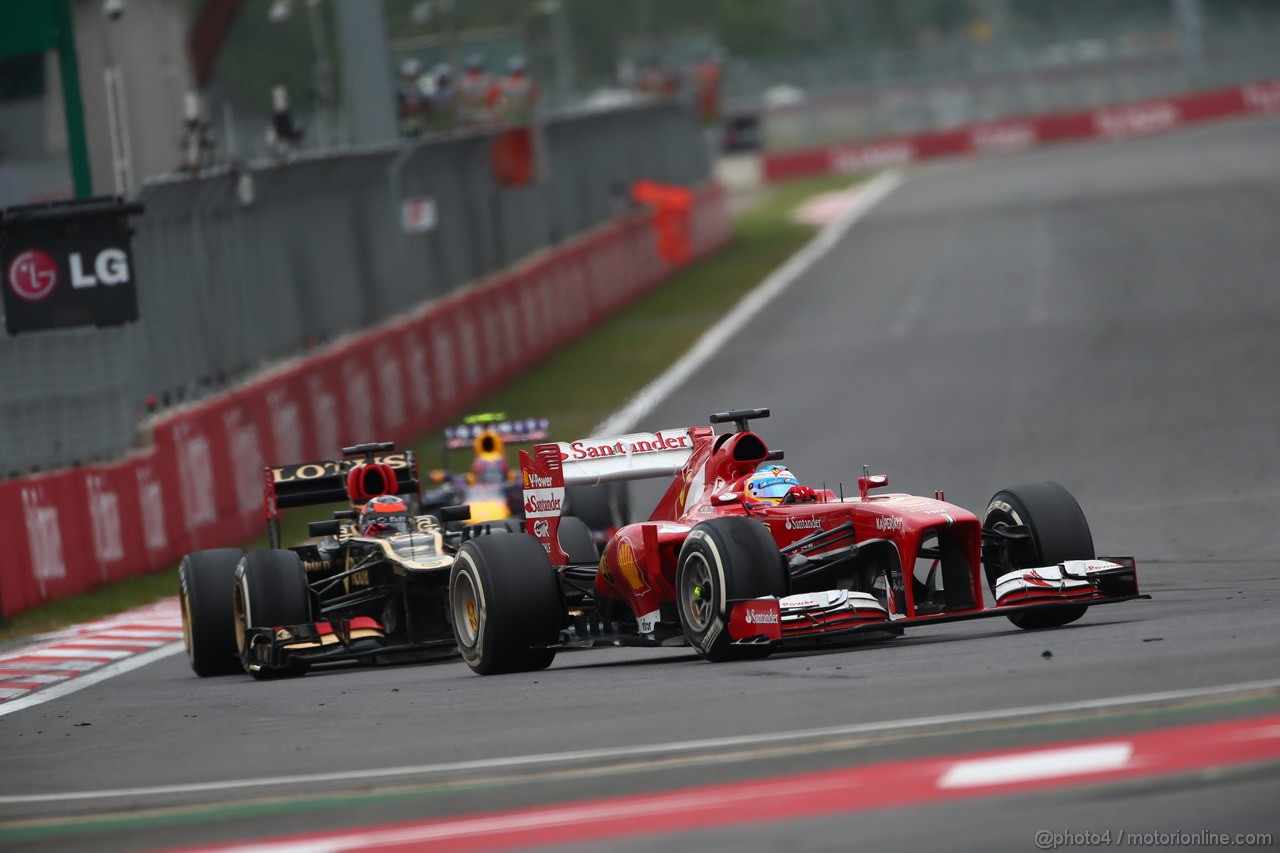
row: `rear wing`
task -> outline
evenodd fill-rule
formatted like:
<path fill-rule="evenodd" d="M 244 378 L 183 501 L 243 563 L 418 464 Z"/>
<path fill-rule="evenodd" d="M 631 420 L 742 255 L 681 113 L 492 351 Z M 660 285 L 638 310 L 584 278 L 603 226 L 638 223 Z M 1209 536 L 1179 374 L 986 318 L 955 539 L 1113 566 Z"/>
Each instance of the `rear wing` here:
<path fill-rule="evenodd" d="M 272 549 L 280 547 L 279 510 L 289 508 L 352 500 L 347 487 L 347 477 L 352 468 L 358 465 L 373 465 L 386 466 L 394 473 L 396 494 L 411 496 L 415 504 L 420 494 L 420 482 L 416 455 L 412 450 L 396 451 L 390 442 L 357 445 L 343 448 L 344 459 L 302 463 L 264 468 L 264 504 Z"/>
<path fill-rule="evenodd" d="M 487 433 L 495 435 L 505 443 L 524 443 L 544 441 L 550 438 L 549 420 L 544 418 L 515 420 L 489 420 L 488 418 L 444 427 L 446 451 L 462 450 L 473 446 L 477 440 Z"/>
<path fill-rule="evenodd" d="M 536 445 L 532 452 L 520 451 L 521 474 L 526 530 L 540 540 L 554 565 L 566 565 L 569 559 L 560 548 L 557 536 L 567 485 L 597 485 L 601 483 L 674 476 L 681 472 L 696 448 L 696 440 L 710 434 L 710 428 L 669 429 L 651 433 L 639 433 Z"/>
<path fill-rule="evenodd" d="M 548 440 L 550 436 L 549 420 L 544 418 L 515 420 L 507 419 L 504 413 L 485 413 L 467 417 L 462 424 L 444 427 L 444 472 L 451 470 L 450 457 L 452 452 L 472 448 L 479 458 L 503 456 L 506 443 L 528 443 Z"/>

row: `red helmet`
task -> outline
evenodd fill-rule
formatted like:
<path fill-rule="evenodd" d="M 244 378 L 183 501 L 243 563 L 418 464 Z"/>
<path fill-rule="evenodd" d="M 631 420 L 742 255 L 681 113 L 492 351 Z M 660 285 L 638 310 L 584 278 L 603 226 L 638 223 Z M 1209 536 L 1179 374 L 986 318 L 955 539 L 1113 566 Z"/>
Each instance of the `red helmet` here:
<path fill-rule="evenodd" d="M 384 533 L 410 532 L 412 530 L 408 505 L 402 498 L 394 495 L 382 495 L 369 500 L 363 507 L 359 521 L 359 528 L 364 536 Z"/>

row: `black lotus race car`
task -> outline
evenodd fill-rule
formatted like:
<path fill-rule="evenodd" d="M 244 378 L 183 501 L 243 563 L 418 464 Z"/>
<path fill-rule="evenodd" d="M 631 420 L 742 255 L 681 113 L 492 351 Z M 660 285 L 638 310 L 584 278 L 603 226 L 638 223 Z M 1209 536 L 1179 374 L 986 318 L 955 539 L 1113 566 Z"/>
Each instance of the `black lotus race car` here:
<path fill-rule="evenodd" d="M 412 451 L 397 452 L 390 443 L 369 443 L 343 449 L 344 459 L 266 468 L 265 500 L 271 549 L 251 552 L 230 548 L 193 552 L 182 559 L 179 574 L 185 645 L 190 663 L 197 676 L 211 676 L 243 671 L 258 679 L 304 674 L 312 664 L 345 661 L 371 663 L 440 658 L 456 654 L 448 592 L 449 571 L 462 553 L 484 561 L 504 561 L 509 550 L 541 545 L 514 524 L 474 524 L 451 530 L 471 515 L 468 506 L 447 506 L 420 513 L 417 461 Z M 412 513 L 408 531 L 363 536 L 357 526 L 358 506 L 382 493 L 401 495 Z M 332 518 L 309 523 L 310 543 L 280 549 L 279 509 L 347 500 L 353 508 L 335 511 Z M 560 545 L 588 561 L 598 553 L 590 532 L 579 519 L 568 519 L 569 529 L 561 525 Z"/>

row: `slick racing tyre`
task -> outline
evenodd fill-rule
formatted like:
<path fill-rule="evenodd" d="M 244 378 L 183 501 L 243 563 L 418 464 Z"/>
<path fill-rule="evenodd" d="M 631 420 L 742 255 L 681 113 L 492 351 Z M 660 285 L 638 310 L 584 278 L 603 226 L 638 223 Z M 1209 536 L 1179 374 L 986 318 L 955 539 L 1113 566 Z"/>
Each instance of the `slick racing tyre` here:
<path fill-rule="evenodd" d="M 603 533 L 624 525 L 630 520 L 629 496 L 626 484 L 614 482 L 594 486 L 588 485 L 566 486 L 565 499 L 565 513 L 570 514 L 582 520 L 591 531 Z"/>
<path fill-rule="evenodd" d="M 678 613 L 685 637 L 699 655 L 712 662 L 768 656 L 772 649 L 770 645 L 732 645 L 728 634 L 729 600 L 769 596 L 784 597 L 789 589 L 787 568 L 772 536 L 761 522 L 741 517 L 713 518 L 700 523 L 688 534 L 679 554 L 676 577 Z"/>
<path fill-rule="evenodd" d="M 466 663 L 479 675 L 545 670 L 554 660 L 556 650 L 546 647 L 557 643 L 564 614 L 558 578 L 540 542 L 528 533 L 478 537 L 462 544 L 450 573 L 450 613 L 457 646 Z"/>
<path fill-rule="evenodd" d="M 1020 485 L 997 492 L 990 501 L 983 520 L 984 528 L 1025 525 L 1032 534 L 1031 546 L 1013 550 L 1014 558 L 1001 564 L 983 563 L 989 587 L 994 597 L 996 582 L 1000 574 L 1022 568 L 1054 565 L 1065 560 L 1092 559 L 1095 555 L 1089 524 L 1076 500 L 1064 487 L 1054 482 L 1045 481 Z M 1086 605 L 1063 605 L 1009 615 L 1010 621 L 1019 628 L 1034 629 L 1058 627 L 1078 620 L 1088 610 Z"/>
<path fill-rule="evenodd" d="M 184 643 L 189 662 L 194 672 L 202 678 L 241 672 L 236 640 L 236 625 L 233 613 L 233 590 L 236 567 L 245 552 L 237 548 L 197 551 L 182 558 L 179 569 L 179 591 L 182 614 Z"/>
<path fill-rule="evenodd" d="M 311 622 L 311 596 L 301 558 L 290 550 L 267 550 L 247 553 L 236 567 L 233 606 L 235 617 L 237 647 L 244 670 L 258 680 L 303 675 L 309 666 L 306 661 L 294 660 L 284 667 L 276 668 L 253 665 L 248 644 L 248 630 L 252 628 L 297 625 Z"/>
<path fill-rule="evenodd" d="M 578 564 L 598 563 L 600 558 L 599 550 L 588 524 L 577 517 L 567 516 L 561 518 L 558 530 L 558 542 L 571 563 Z"/>

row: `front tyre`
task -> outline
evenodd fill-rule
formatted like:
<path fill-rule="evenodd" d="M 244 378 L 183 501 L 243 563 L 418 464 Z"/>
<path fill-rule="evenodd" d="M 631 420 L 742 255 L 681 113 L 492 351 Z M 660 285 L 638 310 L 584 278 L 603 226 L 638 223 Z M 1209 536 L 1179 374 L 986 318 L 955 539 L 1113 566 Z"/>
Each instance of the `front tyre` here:
<path fill-rule="evenodd" d="M 185 648 L 191 668 L 201 678 L 235 673 L 241 670 L 236 641 L 236 624 L 233 612 L 233 589 L 237 564 L 244 555 L 243 549 L 229 548 L 199 551 L 186 555 L 179 565 L 179 590 Z"/>
<path fill-rule="evenodd" d="M 309 667 L 306 661 L 296 660 L 281 668 L 269 668 L 256 664 L 252 659 L 248 636 L 249 628 L 288 626 L 311 623 L 311 596 L 301 558 L 291 550 L 268 550 L 247 553 L 236 567 L 233 602 L 236 630 L 236 639 L 240 660 L 245 671 L 258 680 L 303 675 Z"/>
<path fill-rule="evenodd" d="M 1025 525 L 1031 532 L 1031 546 L 1019 548 L 1014 558 L 1000 563 L 984 561 L 985 574 L 993 596 L 999 575 L 1022 568 L 1053 565 L 1068 560 L 1095 558 L 1095 553 L 1089 525 L 1075 498 L 1062 486 L 1054 482 L 1044 481 L 1021 485 L 999 491 L 992 497 L 983 520 L 984 529 Z M 1087 610 L 1086 605 L 1062 605 L 1008 615 L 1009 620 L 1020 629 L 1035 629 L 1058 627 L 1079 620 Z"/>
<path fill-rule="evenodd" d="M 772 596 L 782 598 L 787 594 L 788 578 L 786 566 L 774 540 L 763 524 L 748 517 L 713 518 L 699 523 L 686 538 L 679 554 L 676 577 L 678 612 L 685 638 L 701 657 L 714 662 L 767 656 L 773 650 L 771 645 L 732 645 L 728 632 L 729 600 Z"/>
<path fill-rule="evenodd" d="M 476 537 L 461 546 L 450 573 L 450 613 L 458 650 L 472 670 L 482 675 L 543 670 L 553 662 L 556 650 L 546 647 L 557 643 L 564 610 L 557 576 L 539 540 L 527 534 Z"/>

